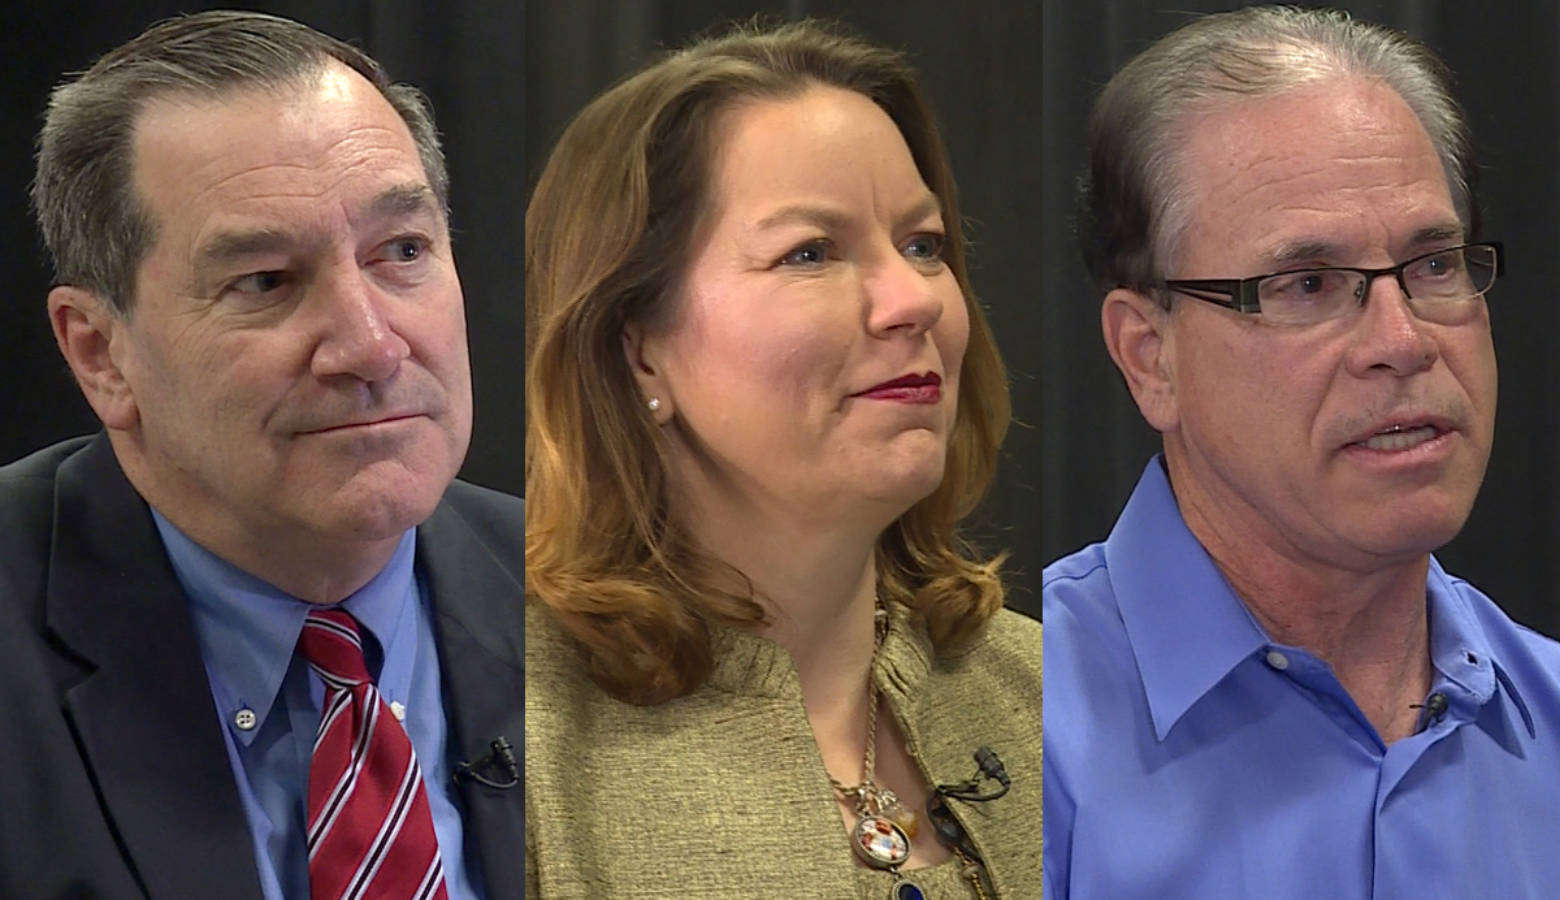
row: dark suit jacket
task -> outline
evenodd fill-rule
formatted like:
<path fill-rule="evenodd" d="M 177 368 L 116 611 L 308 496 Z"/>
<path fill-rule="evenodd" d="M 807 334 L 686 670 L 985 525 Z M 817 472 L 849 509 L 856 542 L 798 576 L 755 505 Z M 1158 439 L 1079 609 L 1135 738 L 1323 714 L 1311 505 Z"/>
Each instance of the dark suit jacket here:
<path fill-rule="evenodd" d="M 145 504 L 123 475 L 105 435 L 57 444 L 0 469 L 0 898 L 261 898 L 249 834 L 186 603 Z M 498 735 L 522 746 L 523 587 L 523 501 L 457 481 L 418 534 L 417 557 L 431 592 L 451 743 L 464 760 L 480 758 Z M 480 871 L 490 898 L 518 898 L 523 890 L 523 791 L 490 789 L 464 780 L 460 789 L 471 865 Z"/>

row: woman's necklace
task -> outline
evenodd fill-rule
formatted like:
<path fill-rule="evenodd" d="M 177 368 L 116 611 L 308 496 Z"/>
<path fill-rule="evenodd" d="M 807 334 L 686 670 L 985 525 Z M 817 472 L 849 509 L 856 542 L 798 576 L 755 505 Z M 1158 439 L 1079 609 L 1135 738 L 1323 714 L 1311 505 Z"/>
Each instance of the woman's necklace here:
<path fill-rule="evenodd" d="M 893 792 L 875 784 L 875 751 L 880 693 L 869 674 L 869 710 L 862 780 L 857 786 L 846 786 L 829 774 L 830 783 L 842 798 L 853 801 L 858 820 L 851 833 L 852 846 L 859 857 L 870 866 L 887 870 L 897 878 L 890 895 L 891 900 L 927 900 L 924 888 L 900 872 L 899 868 L 910 856 L 912 838 L 916 835 L 918 823 L 915 813 L 900 802 Z M 870 666 L 875 669 L 887 629 L 887 611 L 879 602 L 875 614 L 875 644 Z"/>

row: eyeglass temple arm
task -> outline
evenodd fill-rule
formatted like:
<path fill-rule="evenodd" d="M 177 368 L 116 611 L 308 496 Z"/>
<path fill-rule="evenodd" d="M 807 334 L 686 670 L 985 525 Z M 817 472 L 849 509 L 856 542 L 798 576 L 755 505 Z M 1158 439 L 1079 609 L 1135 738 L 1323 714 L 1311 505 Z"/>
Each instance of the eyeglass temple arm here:
<path fill-rule="evenodd" d="M 1166 288 L 1196 298 L 1245 313 L 1255 313 L 1261 311 L 1255 289 L 1255 279 L 1245 280 L 1168 280 L 1164 282 Z"/>

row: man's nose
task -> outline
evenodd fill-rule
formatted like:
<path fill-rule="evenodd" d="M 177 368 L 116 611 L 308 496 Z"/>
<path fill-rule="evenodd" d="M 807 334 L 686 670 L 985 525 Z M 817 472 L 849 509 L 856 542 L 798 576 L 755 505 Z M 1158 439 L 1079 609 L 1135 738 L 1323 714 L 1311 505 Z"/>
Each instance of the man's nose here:
<path fill-rule="evenodd" d="M 392 306 L 397 300 L 374 285 L 356 264 L 338 267 L 317 283 L 318 301 L 322 314 L 322 335 L 313 359 L 313 373 L 319 377 L 350 375 L 366 382 L 380 381 L 391 377 L 410 354 L 410 345 L 396 331 L 392 321 Z"/>

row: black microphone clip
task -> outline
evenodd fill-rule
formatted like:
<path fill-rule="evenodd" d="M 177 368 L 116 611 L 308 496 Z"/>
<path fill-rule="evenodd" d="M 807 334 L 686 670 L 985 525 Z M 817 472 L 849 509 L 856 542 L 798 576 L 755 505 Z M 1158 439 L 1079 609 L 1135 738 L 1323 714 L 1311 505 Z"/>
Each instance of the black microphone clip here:
<path fill-rule="evenodd" d="M 520 778 L 518 765 L 513 753 L 512 745 L 505 737 L 500 736 L 489 743 L 490 753 L 472 762 L 461 762 L 456 766 L 453 777 L 458 782 L 465 778 L 495 789 L 509 789 L 519 784 Z M 502 770 L 504 780 L 495 780 L 489 776 L 494 775 L 496 770 Z"/>
<path fill-rule="evenodd" d="M 1449 698 L 1444 692 L 1436 691 L 1428 696 L 1425 704 L 1410 704 L 1410 708 L 1422 710 L 1415 729 L 1416 733 L 1422 732 L 1433 724 L 1438 723 L 1447 712 L 1449 707 Z"/>
<path fill-rule="evenodd" d="M 958 849 L 973 859 L 981 859 L 967 833 L 945 801 L 948 797 L 969 802 L 984 802 L 999 798 L 1009 791 L 1011 781 L 998 755 L 987 746 L 981 746 L 973 753 L 978 770 L 972 778 L 960 783 L 936 785 L 927 799 L 926 806 L 928 817 L 939 839 L 947 846 Z M 982 780 L 995 781 L 998 787 L 988 791 L 982 790 Z"/>
<path fill-rule="evenodd" d="M 938 785 L 934 787 L 934 794 L 942 797 L 949 797 L 970 802 L 983 802 L 997 799 L 1009 791 L 1011 781 L 997 753 L 987 746 L 981 746 L 974 752 L 974 759 L 978 767 L 977 774 L 967 781 L 955 784 Z M 989 792 L 982 790 L 982 780 L 989 780 L 997 782 L 997 787 Z"/>

